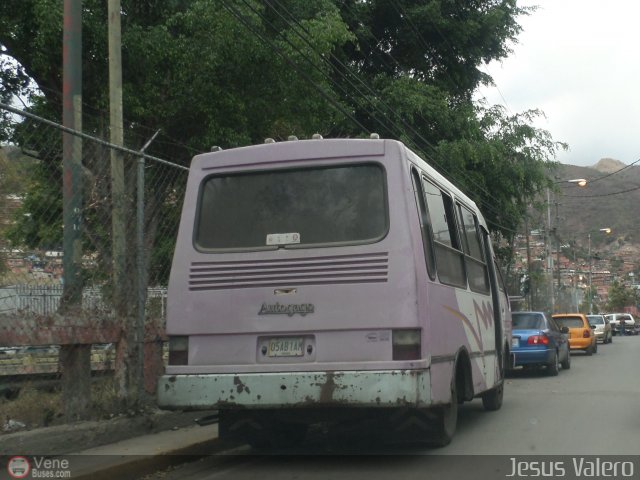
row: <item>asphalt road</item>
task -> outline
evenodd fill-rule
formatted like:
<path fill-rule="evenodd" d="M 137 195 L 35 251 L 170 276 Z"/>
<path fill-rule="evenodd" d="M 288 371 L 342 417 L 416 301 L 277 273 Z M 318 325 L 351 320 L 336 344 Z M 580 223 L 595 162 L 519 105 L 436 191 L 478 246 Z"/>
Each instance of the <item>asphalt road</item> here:
<path fill-rule="evenodd" d="M 599 345 L 598 353 L 592 356 L 577 352 L 572 355 L 571 369 L 560 373 L 557 377 L 549 377 L 542 373 L 516 372 L 507 379 L 503 408 L 496 412 L 485 412 L 479 400 L 464 404 L 460 409 L 457 435 L 449 446 L 437 450 L 411 446 L 368 445 L 366 438 L 354 439 L 347 445 L 330 445 L 318 435 L 295 449 L 267 454 L 243 447 L 159 473 L 152 478 L 173 479 L 276 479 L 280 480 L 333 478 L 364 479 L 467 479 L 509 478 L 516 465 L 525 465 L 519 476 L 540 476 L 529 470 L 531 459 L 544 462 L 543 467 L 555 477 L 586 478 L 590 472 L 576 474 L 576 466 L 610 456 L 640 455 L 640 336 L 634 337 L 614 337 L 613 344 Z M 633 468 L 632 477 L 640 476 L 640 457 L 607 457 L 608 460 L 628 461 L 626 474 Z M 615 477 L 624 479 L 621 469 Z"/>

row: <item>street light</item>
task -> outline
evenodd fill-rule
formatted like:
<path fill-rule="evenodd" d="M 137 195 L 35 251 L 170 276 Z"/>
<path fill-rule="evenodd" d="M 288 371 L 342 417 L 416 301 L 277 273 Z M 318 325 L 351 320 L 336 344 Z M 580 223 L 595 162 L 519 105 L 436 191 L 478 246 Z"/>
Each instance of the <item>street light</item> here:
<path fill-rule="evenodd" d="M 592 268 L 591 245 L 591 233 L 588 233 L 588 247 L 589 269 L 588 290 L 589 310 L 589 314 L 592 314 Z M 603 232 L 608 235 L 612 232 L 611 228 L 607 227 L 605 228 L 601 228 L 597 231 Z"/>
<path fill-rule="evenodd" d="M 574 183 L 578 185 L 579 187 L 583 187 L 587 185 L 588 181 L 586 179 L 582 178 L 578 178 L 578 179 L 567 180 L 556 182 L 557 183 Z"/>
<path fill-rule="evenodd" d="M 553 274 L 554 270 L 553 259 L 551 245 L 551 233 L 552 229 L 551 224 L 551 213 L 550 190 L 549 188 L 546 189 L 547 199 L 547 219 L 548 223 L 547 230 L 547 266 L 549 274 L 549 289 L 551 304 L 551 311 L 555 313 L 555 299 Z M 566 183 L 576 184 L 580 187 L 585 187 L 588 182 L 585 178 L 580 178 L 565 180 L 559 180 L 556 176 L 556 181 L 553 183 L 558 185 Z M 560 282 L 559 259 L 558 262 L 558 291 L 560 291 Z M 557 251 L 559 258 L 559 240 L 558 242 Z"/>

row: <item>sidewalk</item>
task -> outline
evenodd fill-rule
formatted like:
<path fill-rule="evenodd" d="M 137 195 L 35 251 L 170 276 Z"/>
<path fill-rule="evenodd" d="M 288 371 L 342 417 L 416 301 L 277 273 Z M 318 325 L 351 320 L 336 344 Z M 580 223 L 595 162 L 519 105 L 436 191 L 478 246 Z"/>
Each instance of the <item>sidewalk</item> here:
<path fill-rule="evenodd" d="M 143 476 L 186 461 L 193 460 L 203 456 L 215 453 L 216 449 L 221 444 L 218 440 L 218 426 L 214 424 L 202 427 L 197 425 L 189 427 L 136 437 L 118 442 L 84 450 L 70 455 L 72 478 L 97 480 L 106 479 L 112 479 L 139 478 Z"/>
<path fill-rule="evenodd" d="M 141 417 L 123 418 L 100 422 L 84 422 L 10 434 L 0 435 L 0 454 L 8 459 L 14 456 L 23 456 L 33 465 L 36 458 L 55 457 L 69 460 L 71 477 L 91 480 L 137 478 L 173 465 L 214 453 L 223 445 L 219 442 L 217 424 L 202 426 L 195 424 L 195 420 L 214 412 L 157 412 L 153 414 Z M 1 474 L 6 472 L 5 465 L 0 465 L 0 478 L 6 478 Z"/>

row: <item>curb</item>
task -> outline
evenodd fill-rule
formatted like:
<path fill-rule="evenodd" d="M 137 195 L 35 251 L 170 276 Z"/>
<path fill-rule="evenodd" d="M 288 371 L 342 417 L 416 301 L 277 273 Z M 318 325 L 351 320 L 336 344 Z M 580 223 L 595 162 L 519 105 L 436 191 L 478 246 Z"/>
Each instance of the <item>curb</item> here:
<path fill-rule="evenodd" d="M 207 414 L 207 412 L 177 412 L 159 411 L 153 414 L 129 418 L 115 418 L 111 420 L 81 422 L 0 435 L 0 455 L 36 455 L 51 456 L 73 454 L 83 450 L 110 444 L 128 439 L 195 425 L 195 420 Z"/>
<path fill-rule="evenodd" d="M 226 448 L 231 448 L 231 445 L 226 444 L 217 438 L 199 442 L 170 451 L 151 455 L 111 456 L 107 457 L 105 464 L 98 465 L 94 464 L 87 467 L 74 468 L 72 478 L 84 480 L 111 480 L 115 478 L 122 479 L 134 479 L 161 471 L 173 466 L 195 461 L 206 456 L 222 451 Z M 77 459 L 83 455 L 76 455 L 73 460 Z M 92 461 L 97 457 L 91 457 Z"/>

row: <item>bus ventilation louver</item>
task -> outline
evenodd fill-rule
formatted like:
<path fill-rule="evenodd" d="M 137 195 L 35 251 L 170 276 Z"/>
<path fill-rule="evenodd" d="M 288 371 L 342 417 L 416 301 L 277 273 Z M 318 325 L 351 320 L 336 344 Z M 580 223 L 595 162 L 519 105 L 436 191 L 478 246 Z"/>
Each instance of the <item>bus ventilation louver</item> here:
<path fill-rule="evenodd" d="M 283 260 L 227 261 L 213 262 L 193 262 L 190 267 L 189 290 L 219 290 L 241 288 L 272 287 L 280 287 L 284 285 L 318 285 L 383 283 L 388 281 L 388 252 L 380 253 L 302 258 L 294 258 Z"/>

